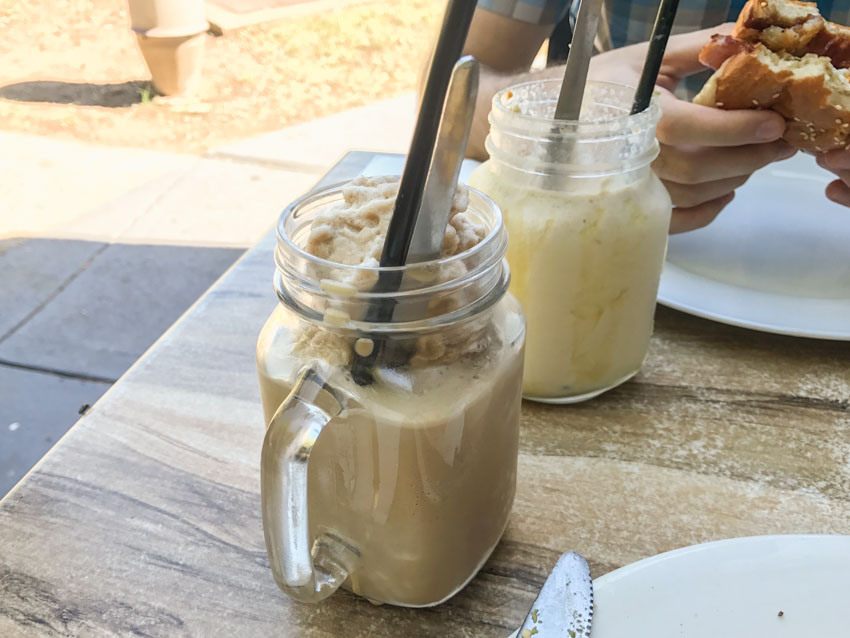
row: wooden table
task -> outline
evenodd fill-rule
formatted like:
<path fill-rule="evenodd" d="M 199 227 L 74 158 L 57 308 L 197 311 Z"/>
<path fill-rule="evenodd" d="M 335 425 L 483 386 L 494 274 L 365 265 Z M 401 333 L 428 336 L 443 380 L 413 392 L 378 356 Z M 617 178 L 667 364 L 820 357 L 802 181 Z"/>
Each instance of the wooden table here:
<path fill-rule="evenodd" d="M 221 279 L 70 431 L 0 506 L 0 635 L 360 637 L 389 636 L 505 637 L 519 623 L 560 552 L 573 548 L 588 558 L 595 577 L 632 561 L 674 548 L 721 538 L 774 533 L 850 533 L 850 343 L 797 339 L 732 328 L 659 307 L 650 356 L 635 381 L 575 408 L 524 404 L 517 497 L 505 538 L 477 578 L 462 593 L 438 608 L 422 610 L 376 607 L 343 591 L 316 607 L 294 604 L 275 586 L 265 554 L 259 503 L 259 456 L 263 430 L 254 359 L 255 338 L 276 301 L 271 287 L 273 237 L 269 234 Z M 371 155 L 353 152 L 330 173 L 328 182 L 348 178 L 365 165 Z"/>

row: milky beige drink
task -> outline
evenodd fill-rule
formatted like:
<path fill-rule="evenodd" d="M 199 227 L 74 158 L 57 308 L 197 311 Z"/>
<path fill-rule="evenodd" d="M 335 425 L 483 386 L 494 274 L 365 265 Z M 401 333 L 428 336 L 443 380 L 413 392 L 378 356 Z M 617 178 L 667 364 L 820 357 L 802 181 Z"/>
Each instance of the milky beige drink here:
<path fill-rule="evenodd" d="M 658 115 L 657 105 L 642 114 L 628 116 L 633 89 L 599 83 L 590 83 L 581 122 L 552 129 L 551 111 L 558 88 L 557 83 L 537 82 L 509 89 L 494 98 L 488 149 L 492 158 L 473 172 L 469 183 L 492 197 L 503 211 L 510 238 L 507 256 L 512 270 L 511 289 L 523 306 L 529 324 L 523 390 L 527 398 L 551 402 L 572 402 L 590 398 L 625 381 L 640 369 L 649 345 L 658 286 L 666 248 L 671 209 L 669 194 L 649 167 L 657 152 L 654 130 Z"/>
<path fill-rule="evenodd" d="M 344 201 L 331 210 L 318 210 L 303 228 L 289 230 L 311 255 L 328 261 L 306 259 L 303 282 L 316 281 L 311 307 L 323 311 L 312 318 L 292 310 L 297 296 L 303 302 L 306 297 L 280 279 L 277 290 L 283 302 L 267 321 L 257 348 L 265 422 L 275 428 L 284 420 L 278 447 L 290 451 L 302 435 L 299 420 L 318 413 L 309 403 L 330 415 L 312 446 L 305 475 L 309 540 L 332 556 L 312 563 L 339 565 L 330 587 L 293 585 L 297 554 L 275 541 L 272 484 L 289 470 L 264 462 L 264 521 L 273 570 L 276 556 L 283 556 L 274 575 L 285 591 L 302 600 L 320 600 L 341 584 L 374 601 L 410 606 L 434 605 L 453 595 L 472 578 L 495 547 L 505 527 L 514 495 L 525 323 L 517 302 L 503 290 L 508 281 L 502 258 L 505 236 L 497 210 L 482 196 L 471 192 L 468 210 L 465 190 L 456 200 L 441 262 L 406 276 L 396 314 L 409 319 L 415 309 L 427 316 L 377 335 L 368 330 L 363 319 L 375 281 L 374 266 L 395 196 L 395 181 L 361 178 L 346 189 Z M 358 385 L 350 373 L 356 352 L 367 355 L 377 346 L 381 350 L 372 370 L 373 383 Z M 298 376 L 306 368 L 319 382 L 298 385 Z M 294 387 L 301 399 L 284 402 Z M 297 418 L 281 419 L 288 408 Z M 282 485 L 282 500 L 287 501 L 287 485 Z"/>
<path fill-rule="evenodd" d="M 516 468 L 522 363 L 520 350 L 504 352 L 502 346 L 494 355 L 503 360 L 497 365 L 485 361 L 456 364 L 422 374 L 405 375 L 413 388 L 384 384 L 362 389 L 348 378 L 339 380 L 339 387 L 352 396 L 351 406 L 323 430 L 310 458 L 308 492 L 311 536 L 327 529 L 355 541 L 362 561 L 347 583 L 352 590 L 374 600 L 414 605 L 433 605 L 459 590 L 479 568 L 501 537 L 513 500 Z M 290 390 L 291 371 L 285 362 L 281 368 L 261 371 L 261 386 L 267 423 Z"/>

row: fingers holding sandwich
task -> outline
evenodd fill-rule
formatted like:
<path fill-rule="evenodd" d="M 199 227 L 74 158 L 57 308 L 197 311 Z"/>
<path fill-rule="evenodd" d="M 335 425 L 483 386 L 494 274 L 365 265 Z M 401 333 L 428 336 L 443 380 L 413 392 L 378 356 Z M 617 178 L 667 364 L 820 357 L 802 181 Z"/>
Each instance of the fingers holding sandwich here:
<path fill-rule="evenodd" d="M 714 200 L 731 193 L 746 183 L 751 175 L 740 176 L 693 185 L 684 185 L 662 179 L 675 207 L 693 207 Z"/>
<path fill-rule="evenodd" d="M 785 119 L 772 111 L 725 111 L 692 104 L 678 99 L 670 93 L 662 90 L 662 117 L 656 130 L 661 152 L 652 167 L 669 191 L 674 207 L 670 229 L 671 233 L 685 232 L 708 225 L 732 200 L 735 190 L 745 183 L 752 173 L 772 162 L 791 157 L 797 150 L 780 139 L 785 130 Z"/>
<path fill-rule="evenodd" d="M 850 152 L 841 150 L 826 153 L 817 157 L 817 161 L 818 165 L 835 174 L 839 179 L 832 182 L 826 187 L 826 196 L 831 200 L 845 206 L 850 207 Z"/>
<path fill-rule="evenodd" d="M 699 145 L 715 147 L 728 146 L 737 146 L 775 141 L 782 137 L 786 128 L 786 121 L 780 114 L 769 110 L 723 110 L 695 104 L 684 101 L 667 92 L 663 92 L 660 99 L 663 115 L 657 127 L 657 137 L 662 144 L 675 145 Z"/>
<path fill-rule="evenodd" d="M 699 184 L 750 175 L 757 170 L 773 162 L 789 158 L 796 153 L 796 149 L 782 140 L 768 143 L 723 147 L 699 146 L 674 146 L 662 145 L 659 156 L 652 166 L 656 173 L 662 180 L 683 184 Z"/>
<path fill-rule="evenodd" d="M 850 207 L 850 186 L 847 185 L 850 178 L 843 178 L 845 179 L 835 180 L 829 184 L 826 189 L 826 196 L 831 200 L 846 207 Z"/>
<path fill-rule="evenodd" d="M 717 198 L 692 207 L 678 207 L 674 209 L 669 230 L 670 234 L 674 234 L 686 232 L 706 226 L 714 220 L 717 216 L 734 198 L 735 193 L 731 192 Z"/>

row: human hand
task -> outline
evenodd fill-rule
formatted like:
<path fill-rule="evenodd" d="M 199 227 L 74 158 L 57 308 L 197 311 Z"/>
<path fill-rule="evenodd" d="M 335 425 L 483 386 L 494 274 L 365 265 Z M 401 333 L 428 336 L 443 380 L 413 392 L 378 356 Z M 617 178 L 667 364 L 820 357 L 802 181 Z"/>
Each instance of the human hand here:
<path fill-rule="evenodd" d="M 785 120 L 775 112 L 767 110 L 722 110 L 693 104 L 676 97 L 673 92 L 683 78 L 706 69 L 698 60 L 699 52 L 714 33 L 729 33 L 732 24 L 670 37 L 656 85 L 659 91 L 662 116 L 657 129 L 660 151 L 653 168 L 668 190 L 674 206 L 670 227 L 670 233 L 679 233 L 702 227 L 710 223 L 733 198 L 735 189 L 743 185 L 754 171 L 774 161 L 791 157 L 797 150 L 780 139 L 785 129 Z M 592 78 L 636 85 L 645 59 L 647 44 L 643 43 L 596 55 L 592 60 L 590 74 Z M 850 187 L 845 185 L 848 203 L 850 201 Z"/>
<path fill-rule="evenodd" d="M 826 195 L 830 200 L 848 207 L 850 207 L 850 151 L 842 150 L 834 150 L 817 156 L 817 162 L 819 166 L 835 174 L 840 179 L 832 181 L 826 188 Z"/>

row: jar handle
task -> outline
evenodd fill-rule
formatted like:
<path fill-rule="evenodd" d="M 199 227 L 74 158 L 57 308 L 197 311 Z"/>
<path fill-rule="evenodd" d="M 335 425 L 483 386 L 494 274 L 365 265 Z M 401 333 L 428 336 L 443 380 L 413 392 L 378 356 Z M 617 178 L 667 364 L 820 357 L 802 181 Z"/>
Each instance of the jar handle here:
<path fill-rule="evenodd" d="M 325 533 L 316 538 L 311 547 L 308 520 L 308 502 L 307 498 L 308 464 L 311 452 L 323 428 L 344 409 L 344 402 L 334 388 L 327 384 L 318 364 L 312 364 L 301 371 L 294 387 L 270 421 L 263 444 L 261 459 L 261 492 L 263 525 L 267 551 L 275 581 L 291 597 L 301 602 L 318 602 L 328 597 L 338 589 L 356 566 L 359 553 L 348 543 L 334 534 Z"/>

